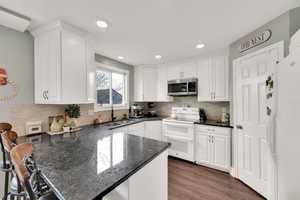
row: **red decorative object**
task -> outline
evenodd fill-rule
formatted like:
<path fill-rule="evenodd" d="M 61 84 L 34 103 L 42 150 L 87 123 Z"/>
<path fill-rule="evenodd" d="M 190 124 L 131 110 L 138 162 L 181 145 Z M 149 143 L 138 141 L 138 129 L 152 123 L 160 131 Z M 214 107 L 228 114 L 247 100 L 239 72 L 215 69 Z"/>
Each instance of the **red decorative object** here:
<path fill-rule="evenodd" d="M 0 84 L 2 85 L 6 85 L 8 82 L 7 74 L 5 69 L 1 68 L 0 69 Z"/>

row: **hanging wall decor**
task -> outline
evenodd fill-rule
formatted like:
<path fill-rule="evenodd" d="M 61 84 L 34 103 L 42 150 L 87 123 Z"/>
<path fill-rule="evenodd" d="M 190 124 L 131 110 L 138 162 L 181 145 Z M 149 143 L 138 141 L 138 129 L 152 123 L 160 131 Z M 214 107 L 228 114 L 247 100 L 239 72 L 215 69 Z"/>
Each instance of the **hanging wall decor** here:
<path fill-rule="evenodd" d="M 0 68 L 0 87 L 11 87 L 12 92 L 11 93 L 11 94 L 6 96 L 1 94 L 0 92 L 0 101 L 7 101 L 13 98 L 17 95 L 17 87 L 15 83 L 15 82 L 12 81 L 8 79 L 8 76 L 6 70 L 2 68 Z"/>

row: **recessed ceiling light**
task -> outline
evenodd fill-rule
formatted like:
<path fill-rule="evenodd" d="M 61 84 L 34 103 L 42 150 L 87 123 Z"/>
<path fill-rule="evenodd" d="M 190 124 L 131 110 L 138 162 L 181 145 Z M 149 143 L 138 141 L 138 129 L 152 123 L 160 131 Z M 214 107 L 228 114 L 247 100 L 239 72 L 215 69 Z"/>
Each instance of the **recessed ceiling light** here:
<path fill-rule="evenodd" d="M 107 22 L 102 20 L 98 20 L 96 23 L 99 28 L 103 28 L 104 29 L 108 28 L 108 23 Z"/>
<path fill-rule="evenodd" d="M 205 44 L 197 44 L 196 47 L 198 49 L 204 48 L 205 46 Z"/>
<path fill-rule="evenodd" d="M 161 59 L 163 57 L 160 55 L 155 55 L 156 60 L 157 59 Z"/>
<path fill-rule="evenodd" d="M 122 56 L 118 56 L 118 59 L 123 60 L 125 58 Z"/>

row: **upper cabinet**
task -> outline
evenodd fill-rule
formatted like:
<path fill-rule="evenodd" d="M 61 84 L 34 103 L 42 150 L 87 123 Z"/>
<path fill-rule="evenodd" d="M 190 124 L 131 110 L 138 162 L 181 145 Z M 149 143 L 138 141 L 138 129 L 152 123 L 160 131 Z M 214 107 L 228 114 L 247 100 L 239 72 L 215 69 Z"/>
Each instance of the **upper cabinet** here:
<path fill-rule="evenodd" d="M 229 88 L 229 65 L 227 56 L 217 56 L 209 58 L 198 60 L 198 101 L 230 101 Z"/>
<path fill-rule="evenodd" d="M 192 61 L 188 61 L 190 62 L 186 62 L 178 64 L 169 65 L 168 68 L 168 77 L 167 75 L 168 80 L 184 79 L 189 78 L 193 78 L 197 77 L 197 63 Z"/>
<path fill-rule="evenodd" d="M 155 67 L 142 66 L 138 66 L 134 68 L 134 101 L 141 102 L 152 102 L 157 100 L 157 68 Z"/>
<path fill-rule="evenodd" d="M 168 95 L 168 68 L 165 66 L 160 65 L 160 66 L 157 67 L 157 101 L 160 102 L 168 102 L 173 101 L 173 97 L 169 96 Z"/>
<path fill-rule="evenodd" d="M 95 77 L 94 52 L 88 44 L 87 36 L 86 32 L 65 23 L 59 21 L 36 29 L 31 33 L 34 35 L 35 63 L 35 103 L 40 104 L 72 104 L 93 103 L 95 99 L 94 81 Z"/>

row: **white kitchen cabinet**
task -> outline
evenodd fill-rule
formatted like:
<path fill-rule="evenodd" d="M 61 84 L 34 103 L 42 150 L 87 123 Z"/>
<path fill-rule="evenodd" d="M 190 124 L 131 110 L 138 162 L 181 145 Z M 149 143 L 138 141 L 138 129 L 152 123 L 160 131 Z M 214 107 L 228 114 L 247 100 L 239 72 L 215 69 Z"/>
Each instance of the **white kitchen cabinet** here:
<path fill-rule="evenodd" d="M 190 62 L 186 62 L 177 64 L 169 65 L 168 68 L 168 80 L 184 79 L 193 78 L 197 77 L 197 66 L 196 62 L 192 61 L 188 61 Z"/>
<path fill-rule="evenodd" d="M 93 103 L 94 99 L 93 92 L 89 92 L 89 87 L 92 87 L 90 78 L 94 79 L 92 72 L 93 68 L 92 63 L 89 59 L 91 59 L 93 52 L 88 50 L 87 36 L 86 32 L 65 23 L 59 21 L 48 25 L 40 27 L 31 32 L 34 36 L 35 58 L 35 103 L 40 104 L 66 104 Z"/>
<path fill-rule="evenodd" d="M 161 102 L 169 102 L 173 101 L 173 97 L 169 96 L 168 95 L 168 69 L 166 66 L 160 65 L 157 68 L 157 97 L 156 101 Z"/>
<path fill-rule="evenodd" d="M 147 121 L 143 122 L 145 123 L 145 137 L 148 138 L 157 140 L 161 141 L 162 139 L 162 123 L 159 119 L 159 121 Z"/>
<path fill-rule="evenodd" d="M 129 179 L 129 199 L 132 200 L 168 200 L 168 151 L 165 151 L 131 177 Z"/>
<path fill-rule="evenodd" d="M 212 100 L 213 82 L 212 77 L 212 73 L 211 60 L 209 59 L 203 59 L 199 61 L 198 65 L 198 101 L 210 101 Z"/>
<path fill-rule="evenodd" d="M 145 126 L 144 122 L 141 122 L 131 125 L 128 126 L 128 134 L 134 135 L 142 137 L 146 136 L 145 135 Z"/>
<path fill-rule="evenodd" d="M 157 97 L 157 68 L 155 67 L 151 67 L 139 66 L 134 68 L 134 101 L 141 102 L 151 102 L 156 101 Z"/>
<path fill-rule="evenodd" d="M 124 133 L 128 133 L 128 126 L 124 126 L 122 127 L 113 129 L 112 132 L 115 133 L 120 133 L 120 132 Z"/>
<path fill-rule="evenodd" d="M 202 59 L 198 61 L 198 101 L 230 101 L 229 90 L 229 73 L 228 56 L 216 56 L 211 58 Z"/>
<path fill-rule="evenodd" d="M 196 125 L 196 142 L 195 146 L 196 158 L 196 163 L 224 171 L 230 171 L 231 157 L 230 145 L 231 143 L 231 129 L 227 128 L 213 127 L 212 126 Z"/>
<path fill-rule="evenodd" d="M 168 200 L 168 155 L 167 150 L 162 153 L 149 163 L 139 170 L 134 174 L 127 180 L 117 187 L 103 198 L 105 200 Z M 151 187 L 148 186 L 151 185 Z"/>

